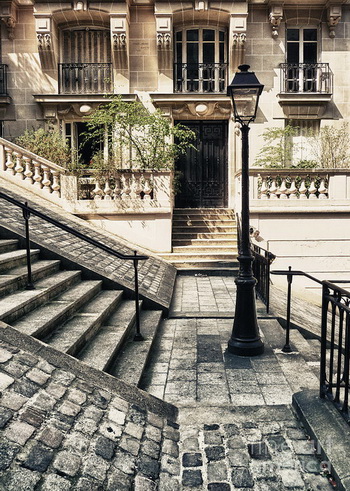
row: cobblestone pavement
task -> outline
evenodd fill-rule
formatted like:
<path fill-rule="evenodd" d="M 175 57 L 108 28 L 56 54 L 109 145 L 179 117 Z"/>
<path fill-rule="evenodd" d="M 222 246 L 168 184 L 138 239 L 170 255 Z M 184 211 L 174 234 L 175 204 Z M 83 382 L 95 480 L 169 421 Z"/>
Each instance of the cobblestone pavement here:
<path fill-rule="evenodd" d="M 142 401 L 145 396 L 134 387 L 137 403 L 130 403 L 113 391 L 103 388 L 103 382 L 99 387 L 87 377 L 74 375 L 74 370 L 65 370 L 39 356 L 17 348 L 14 344 L 2 341 L 0 345 L 0 491 L 29 491 L 33 490 L 48 491 L 105 491 L 154 490 L 159 479 L 161 458 L 170 461 L 178 456 L 177 442 L 179 438 L 178 424 L 144 407 Z M 68 356 L 58 354 L 57 359 L 64 358 Z M 39 347 L 40 342 L 32 342 Z"/>
<path fill-rule="evenodd" d="M 313 442 L 309 441 L 294 415 L 291 405 L 293 393 L 308 385 L 313 388 L 317 382 L 316 377 L 311 373 L 299 353 L 287 356 L 270 344 L 271 334 L 278 325 L 276 320 L 259 318 L 259 323 L 265 344 L 265 355 L 250 358 L 234 356 L 225 352 L 232 328 L 232 315 L 234 304 L 234 277 L 179 276 L 177 280 L 170 318 L 164 321 L 146 385 L 149 392 L 179 407 L 180 439 L 180 483 L 159 489 L 205 490 L 220 491 L 251 488 L 258 491 L 291 490 L 328 490 L 333 488 L 323 475 L 320 461 L 315 454 Z"/>

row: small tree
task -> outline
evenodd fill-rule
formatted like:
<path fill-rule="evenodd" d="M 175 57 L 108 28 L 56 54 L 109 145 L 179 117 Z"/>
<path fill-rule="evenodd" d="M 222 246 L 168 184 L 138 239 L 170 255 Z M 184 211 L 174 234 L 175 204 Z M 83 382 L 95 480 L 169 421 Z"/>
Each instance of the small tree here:
<path fill-rule="evenodd" d="M 53 162 L 63 167 L 71 169 L 72 163 L 72 154 L 70 149 L 62 135 L 56 130 L 46 130 L 43 128 L 38 128 L 40 129 L 27 130 L 20 136 L 16 138 L 15 143 L 20 146 L 37 155 Z"/>
<path fill-rule="evenodd" d="M 102 106 L 87 118 L 88 136 L 95 139 L 99 142 L 108 141 L 112 142 L 111 154 L 117 168 L 126 164 L 129 168 L 152 169 L 172 169 L 176 158 L 181 154 L 185 153 L 188 148 L 192 146 L 192 142 L 195 138 L 195 133 L 184 126 L 180 125 L 172 126 L 169 120 L 158 110 L 151 113 L 140 101 L 124 102 L 120 96 L 116 96 L 107 104 Z M 94 156 L 91 163 L 94 164 Z"/>
<path fill-rule="evenodd" d="M 311 141 L 312 149 L 316 159 L 322 168 L 348 168 L 350 165 L 350 144 L 349 123 L 343 123 L 339 128 L 329 125 L 322 127 L 318 135 L 314 135 Z"/>
<path fill-rule="evenodd" d="M 288 125 L 284 128 L 272 127 L 265 130 L 262 136 L 265 143 L 258 155 L 255 161 L 255 164 L 268 168 L 283 168 L 291 166 L 293 155 L 293 146 L 292 137 L 297 135 L 297 128 Z"/>

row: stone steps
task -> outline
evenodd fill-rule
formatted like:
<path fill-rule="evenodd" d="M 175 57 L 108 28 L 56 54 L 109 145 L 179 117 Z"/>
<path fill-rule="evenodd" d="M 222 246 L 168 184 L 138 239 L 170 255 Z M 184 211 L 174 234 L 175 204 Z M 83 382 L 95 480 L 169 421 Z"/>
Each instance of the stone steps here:
<path fill-rule="evenodd" d="M 136 385 L 141 379 L 162 315 L 160 310 L 142 310 L 142 301 L 140 301 L 141 330 L 146 340 L 139 342 L 132 341 L 135 331 L 135 301 L 127 298 L 128 294 L 121 289 L 106 288 L 102 279 L 85 279 L 81 270 L 63 270 L 60 260 L 41 260 L 39 248 L 30 252 L 33 258 L 32 271 L 34 289 L 26 289 L 27 280 L 26 251 L 20 250 L 16 240 L 0 240 L 0 319 L 12 325 L 17 331 L 41 340 L 55 350 L 71 355 L 94 368 L 111 373 L 112 368 L 115 375 Z"/>
<path fill-rule="evenodd" d="M 222 270 L 237 267 L 237 230 L 235 216 L 232 210 L 226 209 L 175 209 L 173 216 L 173 249 L 171 254 L 162 254 L 163 258 L 170 262 L 182 272 L 212 270 L 218 269 Z"/>

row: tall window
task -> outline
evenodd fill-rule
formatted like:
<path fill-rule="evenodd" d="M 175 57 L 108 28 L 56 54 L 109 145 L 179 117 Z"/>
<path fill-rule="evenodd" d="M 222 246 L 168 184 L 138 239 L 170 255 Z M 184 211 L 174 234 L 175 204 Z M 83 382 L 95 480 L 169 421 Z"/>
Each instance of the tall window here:
<path fill-rule="evenodd" d="M 315 92 L 317 89 L 317 78 L 318 74 L 317 63 L 318 59 L 317 36 L 317 28 L 302 27 L 300 28 L 288 28 L 286 31 L 286 51 L 287 71 L 286 88 L 288 92 Z"/>
<path fill-rule="evenodd" d="M 182 92 L 221 92 L 225 90 L 226 82 L 226 67 L 227 63 L 226 50 L 226 35 L 225 31 L 221 29 L 201 28 L 184 28 L 175 32 L 175 73 L 176 83 L 175 90 Z"/>
<path fill-rule="evenodd" d="M 288 120 L 286 123 L 294 128 L 294 132 L 291 137 L 292 153 L 292 164 L 295 165 L 302 164 L 306 165 L 315 160 L 316 156 L 314 147 L 315 143 L 314 137 L 318 135 L 320 127 L 320 120 Z"/>

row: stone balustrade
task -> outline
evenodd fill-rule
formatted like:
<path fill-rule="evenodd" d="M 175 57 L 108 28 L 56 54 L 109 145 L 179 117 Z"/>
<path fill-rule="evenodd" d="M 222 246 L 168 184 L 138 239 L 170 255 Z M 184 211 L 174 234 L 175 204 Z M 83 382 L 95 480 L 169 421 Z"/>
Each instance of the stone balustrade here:
<path fill-rule="evenodd" d="M 23 182 L 24 187 L 33 187 L 33 190 L 40 190 L 47 195 L 51 195 L 59 199 L 61 191 L 61 177 L 67 170 L 52 162 L 22 148 L 19 146 L 0 137 L 0 168 L 5 178 L 18 183 Z"/>
<path fill-rule="evenodd" d="M 115 172 L 114 175 L 109 177 L 99 176 L 93 171 L 84 172 L 84 176 L 78 178 L 78 199 L 87 200 L 92 199 L 96 201 L 102 200 L 107 201 L 113 200 L 117 202 L 119 200 L 127 201 L 138 200 L 143 200 L 147 202 L 156 199 L 155 192 L 156 182 L 159 178 L 159 174 L 164 174 L 164 172 L 155 172 L 148 170 L 129 170 L 124 169 Z"/>
<path fill-rule="evenodd" d="M 285 171 L 282 173 L 274 173 L 276 172 L 258 176 L 258 199 L 283 199 L 299 200 L 311 199 L 328 199 L 328 187 L 329 175 L 323 172 L 319 172 L 314 175 L 304 171 L 296 174 L 294 172 L 286 173 Z"/>

